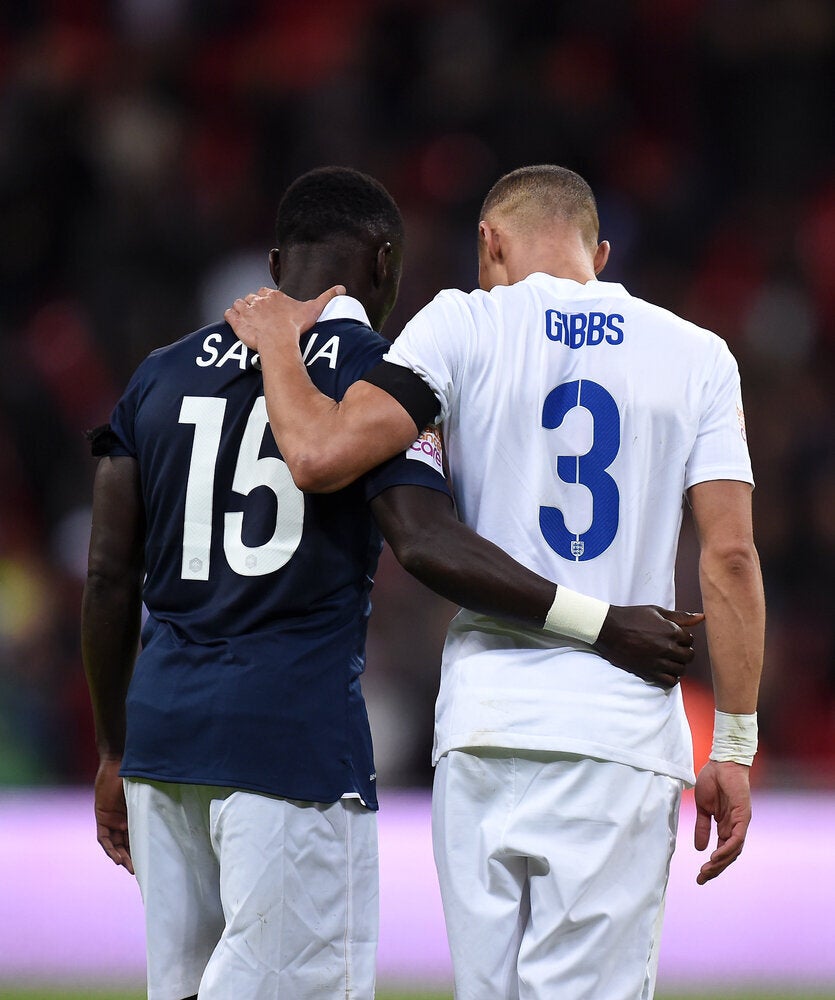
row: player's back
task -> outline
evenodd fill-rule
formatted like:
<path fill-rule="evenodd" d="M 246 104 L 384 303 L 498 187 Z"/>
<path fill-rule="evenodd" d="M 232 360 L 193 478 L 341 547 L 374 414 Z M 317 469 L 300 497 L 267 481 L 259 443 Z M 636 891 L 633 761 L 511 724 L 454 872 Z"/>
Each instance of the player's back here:
<path fill-rule="evenodd" d="M 375 477 L 386 479 L 384 466 L 348 489 L 326 496 L 305 496 L 295 487 L 269 428 L 258 361 L 225 324 L 216 323 L 152 354 L 138 369 L 113 414 L 111 425 L 124 447 L 114 450 L 138 461 L 146 518 L 146 580 L 143 595 L 149 614 L 128 698 L 128 737 L 122 773 L 153 779 L 236 786 L 315 801 L 331 801 L 352 789 L 371 805 L 375 803 L 370 736 L 360 686 L 371 582 L 382 542 L 365 501 Z M 318 386 L 335 398 L 379 359 L 387 343 L 352 314 L 363 314 L 359 304 L 345 297 L 336 309 L 341 318 L 322 321 L 302 341 L 308 370 Z"/>
<path fill-rule="evenodd" d="M 545 575 L 617 604 L 668 603 L 673 600 L 673 568 L 685 488 L 704 478 L 738 478 L 741 461 L 747 470 L 735 363 L 720 338 L 627 293 L 620 285 L 593 281 L 585 285 L 539 273 L 515 285 L 465 297 L 473 337 L 444 428 L 457 501 L 463 520 Z"/>
<path fill-rule="evenodd" d="M 445 444 L 457 506 L 464 521 L 543 576 L 611 603 L 672 605 L 674 564 L 685 488 L 704 479 L 750 479 L 750 466 L 741 430 L 736 364 L 721 339 L 627 293 L 621 286 L 593 281 L 585 284 L 536 273 L 518 284 L 469 293 L 442 293 L 408 325 L 387 358 L 422 373 L 441 400 Z M 583 645 L 461 611 L 449 628 L 436 715 L 436 757 L 454 747 L 487 745 L 572 752 L 612 759 L 687 779 L 693 776 L 689 737 L 678 688 L 670 694 L 612 666 Z"/>
<path fill-rule="evenodd" d="M 138 370 L 114 415 L 113 428 L 139 460 L 147 525 L 145 602 L 152 615 L 173 624 L 187 640 L 199 642 L 256 632 L 285 619 L 336 610 L 345 587 L 355 594 L 367 587 L 363 573 L 374 533 L 361 486 L 326 497 L 304 496 L 295 486 L 269 429 L 257 356 L 238 341 L 226 323 L 208 327 L 152 354 Z M 338 398 L 347 386 L 375 360 L 384 342 L 369 329 L 351 321 L 323 322 L 306 340 L 309 372 L 323 390 Z"/>

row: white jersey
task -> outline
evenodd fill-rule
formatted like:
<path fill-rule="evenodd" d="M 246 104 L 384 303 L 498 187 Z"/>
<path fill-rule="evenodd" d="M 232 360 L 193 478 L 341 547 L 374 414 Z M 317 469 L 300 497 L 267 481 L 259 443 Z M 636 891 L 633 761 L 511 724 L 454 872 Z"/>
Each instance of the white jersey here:
<path fill-rule="evenodd" d="M 461 520 L 542 576 L 610 603 L 674 605 L 674 566 L 685 490 L 700 481 L 726 479 L 752 482 L 736 363 L 722 339 L 630 294 L 620 285 L 593 280 L 583 284 L 537 272 L 518 284 L 469 293 L 444 290 L 409 323 L 385 359 L 417 371 L 437 395 L 454 493 Z M 609 664 L 587 646 L 461 610 L 450 625 L 444 651 L 433 760 L 455 747 L 495 747 L 576 753 L 620 762 L 693 781 L 692 746 L 679 688 L 667 692 Z"/>

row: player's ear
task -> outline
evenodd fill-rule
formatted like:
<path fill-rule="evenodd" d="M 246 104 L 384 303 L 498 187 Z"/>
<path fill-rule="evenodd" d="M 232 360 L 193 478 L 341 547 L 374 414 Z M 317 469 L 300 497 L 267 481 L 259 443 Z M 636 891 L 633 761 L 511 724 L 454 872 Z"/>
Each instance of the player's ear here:
<path fill-rule="evenodd" d="M 373 279 L 375 287 L 381 287 L 389 281 L 394 263 L 393 247 L 390 242 L 386 242 L 378 248 L 375 256 L 373 274 Z"/>
<path fill-rule="evenodd" d="M 280 282 L 280 257 L 278 248 L 274 248 L 270 250 L 269 257 L 269 270 L 276 287 L 278 287 Z"/>
<path fill-rule="evenodd" d="M 479 224 L 479 241 L 480 247 L 490 260 L 501 262 L 503 258 L 502 244 L 500 235 L 497 229 L 493 227 L 487 222 L 483 220 Z"/>
<path fill-rule="evenodd" d="M 609 257 L 610 251 L 610 245 L 608 241 L 603 241 L 597 245 L 593 261 L 595 275 L 600 274 L 605 267 Z"/>

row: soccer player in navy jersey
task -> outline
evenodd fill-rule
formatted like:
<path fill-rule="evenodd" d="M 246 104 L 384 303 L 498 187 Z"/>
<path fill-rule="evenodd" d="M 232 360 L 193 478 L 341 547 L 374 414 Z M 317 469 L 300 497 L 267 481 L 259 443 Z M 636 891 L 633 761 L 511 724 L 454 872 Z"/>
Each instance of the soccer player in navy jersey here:
<path fill-rule="evenodd" d="M 268 426 L 259 360 L 220 322 L 154 352 L 139 366 L 106 426 L 93 433 L 93 452 L 102 456 L 96 475 L 88 576 L 82 608 L 82 642 L 101 762 L 94 787 L 98 839 L 113 861 L 136 873 L 146 912 L 149 999 L 291 997 L 295 999 L 373 996 L 377 921 L 376 791 L 370 733 L 360 686 L 371 583 L 383 533 L 407 570 L 457 604 L 541 629 L 558 589 L 458 522 L 443 474 L 440 439 L 432 432 L 346 489 L 326 495 L 304 495 L 293 482 Z M 328 167 L 300 177 L 288 190 L 279 209 L 271 275 L 286 293 L 307 299 L 340 280 L 350 294 L 333 300 L 301 344 L 305 367 L 316 385 L 335 400 L 380 360 L 390 345 L 377 333 L 396 300 L 404 235 L 399 210 L 382 185 L 357 171 Z M 701 618 L 648 607 L 610 608 L 594 647 L 620 666 L 662 687 L 674 687 L 692 656 L 690 626 Z M 415 401 L 415 436 L 427 422 Z M 137 654 L 143 600 L 149 612 Z"/>

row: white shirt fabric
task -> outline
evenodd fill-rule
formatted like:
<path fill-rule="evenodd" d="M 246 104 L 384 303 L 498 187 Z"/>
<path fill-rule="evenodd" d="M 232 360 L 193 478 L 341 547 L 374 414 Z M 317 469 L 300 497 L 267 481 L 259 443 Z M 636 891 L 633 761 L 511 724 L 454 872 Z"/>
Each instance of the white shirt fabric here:
<path fill-rule="evenodd" d="M 593 280 L 583 284 L 537 272 L 515 285 L 468 293 L 445 290 L 414 317 L 385 358 L 418 372 L 437 395 L 455 499 L 463 521 L 539 574 L 575 590 L 618 605 L 651 604 L 674 607 L 674 567 L 685 490 L 701 481 L 727 479 L 753 483 L 746 441 L 737 365 L 723 340 L 665 310 L 631 296 L 621 285 Z M 615 761 L 693 782 L 692 744 L 678 686 L 669 693 L 609 664 L 585 645 L 461 610 L 450 625 L 443 657 L 433 761 L 454 747 L 497 747 L 574 753 Z"/>

